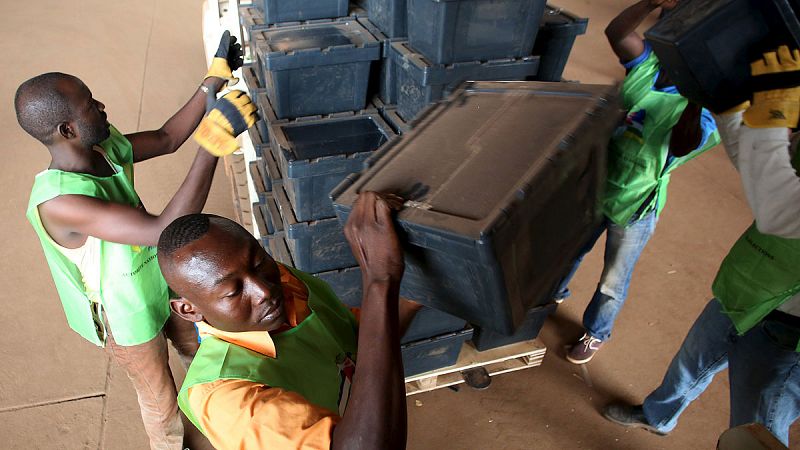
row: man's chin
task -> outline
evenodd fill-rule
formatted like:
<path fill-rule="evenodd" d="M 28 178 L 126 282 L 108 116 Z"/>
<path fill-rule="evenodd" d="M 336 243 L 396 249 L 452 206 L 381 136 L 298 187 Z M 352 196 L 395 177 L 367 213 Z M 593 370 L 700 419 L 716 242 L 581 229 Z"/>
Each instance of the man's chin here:
<path fill-rule="evenodd" d="M 277 311 L 272 312 L 263 318 L 262 325 L 266 326 L 266 331 L 273 331 L 283 327 L 288 324 L 286 313 L 282 301 L 281 304 L 277 307 Z"/>

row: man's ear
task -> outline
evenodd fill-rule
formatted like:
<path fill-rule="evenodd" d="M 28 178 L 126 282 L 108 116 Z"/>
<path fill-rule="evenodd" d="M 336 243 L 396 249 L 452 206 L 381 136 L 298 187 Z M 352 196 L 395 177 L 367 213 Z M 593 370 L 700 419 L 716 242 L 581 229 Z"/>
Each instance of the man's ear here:
<path fill-rule="evenodd" d="M 191 322 L 200 322 L 204 320 L 203 315 L 197 310 L 193 304 L 184 298 L 177 298 L 173 299 L 170 299 L 170 307 L 172 311 L 180 317 Z"/>
<path fill-rule="evenodd" d="M 57 127 L 57 131 L 60 136 L 66 139 L 71 139 L 77 136 L 73 127 L 70 123 L 66 122 L 60 122 Z"/>

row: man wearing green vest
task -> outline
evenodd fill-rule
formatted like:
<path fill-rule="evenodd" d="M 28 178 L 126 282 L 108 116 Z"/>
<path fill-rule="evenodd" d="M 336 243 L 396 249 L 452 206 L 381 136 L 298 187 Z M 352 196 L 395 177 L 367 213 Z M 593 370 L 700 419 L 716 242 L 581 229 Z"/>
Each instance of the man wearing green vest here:
<path fill-rule="evenodd" d="M 201 210 L 207 198 L 217 162 L 218 146 L 210 145 L 207 136 L 217 136 L 217 142 L 228 142 L 254 122 L 252 105 L 247 97 L 234 92 L 213 103 L 207 99 L 232 79 L 232 70 L 241 66 L 241 49 L 226 31 L 211 68 L 200 86 L 188 102 L 159 129 L 123 135 L 108 122 L 104 104 L 95 99 L 87 86 L 75 76 L 55 72 L 39 75 L 21 84 L 15 96 L 15 108 L 19 125 L 48 148 L 52 159 L 49 167 L 36 176 L 26 214 L 39 238 L 70 327 L 87 340 L 99 346 L 109 345 L 114 358 L 126 371 L 136 390 L 146 431 L 153 449 L 183 449 L 183 428 L 177 408 L 175 386 L 169 367 L 165 333 L 187 363 L 197 350 L 197 334 L 192 324 L 170 314 L 168 287 L 158 268 L 155 245 L 162 229 L 177 217 Z M 134 188 L 133 169 L 135 163 L 171 153 L 177 150 L 195 129 L 206 130 L 204 147 L 199 150 L 183 184 L 160 215 L 153 215 L 145 210 Z M 208 104 L 211 108 L 209 115 L 203 118 Z"/>
<path fill-rule="evenodd" d="M 394 198 L 365 191 L 357 198 L 344 232 L 362 271 L 363 297 L 359 320 L 342 304 L 326 283 L 310 275 L 276 263 L 246 230 L 228 219 L 199 213 L 177 219 L 164 230 L 158 244 L 159 264 L 170 286 L 182 297 L 171 301 L 172 308 L 179 316 L 197 323 L 203 340 L 179 393 L 179 406 L 217 449 L 405 449 L 406 429 L 405 391 L 399 337 L 416 311 L 416 305 L 399 300 L 399 286 L 404 268 L 403 256 L 390 213 L 402 204 Z"/>
<path fill-rule="evenodd" d="M 726 150 L 741 176 L 746 197 L 756 221 L 744 232 L 723 261 L 712 288 L 714 296 L 693 325 L 669 367 L 661 385 L 645 399 L 643 405 L 614 404 L 607 407 L 603 414 L 611 421 L 627 426 L 644 428 L 658 434 L 666 434 L 676 426 L 678 418 L 685 408 L 707 388 L 716 373 L 728 368 L 730 381 L 730 427 L 760 422 L 788 447 L 788 428 L 800 415 L 800 157 L 796 143 L 790 146 L 788 128 L 796 128 L 800 115 L 800 88 L 755 92 L 752 103 L 717 117 Z M 800 70 L 800 52 L 784 46 L 752 64 L 753 76 Z"/>
<path fill-rule="evenodd" d="M 559 303 L 569 295 L 568 285 L 585 254 L 589 252 L 605 230 L 606 234 L 604 269 L 596 290 L 583 316 L 584 335 L 567 352 L 567 359 L 574 364 L 586 364 L 610 337 L 614 322 L 625 301 L 635 265 L 655 229 L 658 218 L 666 203 L 668 185 L 672 171 L 716 145 L 720 141 L 713 119 L 709 111 L 687 101 L 667 78 L 651 48 L 634 30 L 656 9 L 668 10 L 674 8 L 678 0 L 641 0 L 626 9 L 610 22 L 605 31 L 610 44 L 627 71 L 621 94 L 623 105 L 628 112 L 626 119 L 609 142 L 607 183 L 603 204 L 605 221 L 585 248 L 556 292 L 555 301 Z"/>

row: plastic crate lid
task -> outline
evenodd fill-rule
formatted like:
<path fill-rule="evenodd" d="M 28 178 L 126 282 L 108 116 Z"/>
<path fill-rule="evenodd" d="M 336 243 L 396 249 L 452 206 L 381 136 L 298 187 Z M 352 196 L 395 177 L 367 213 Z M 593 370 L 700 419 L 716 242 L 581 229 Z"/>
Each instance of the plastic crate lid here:
<path fill-rule="evenodd" d="M 566 34 L 575 36 L 585 34 L 588 26 L 588 18 L 581 18 L 565 10 L 547 5 L 539 27 L 546 27 L 550 33 L 557 35 Z"/>
<path fill-rule="evenodd" d="M 421 54 L 415 53 L 406 40 L 401 42 L 392 42 L 390 50 L 390 57 L 394 59 L 395 63 L 405 69 L 409 69 L 408 73 L 423 86 L 440 85 L 448 85 L 468 80 L 493 79 L 523 79 L 527 76 L 535 75 L 538 70 L 539 62 L 539 56 L 529 56 L 518 58 L 507 58 L 484 61 L 457 62 L 449 65 L 436 65 L 432 63 Z"/>
<path fill-rule="evenodd" d="M 264 67 L 268 70 L 284 70 L 303 67 L 375 60 L 380 58 L 380 43 L 354 18 L 345 18 L 335 21 L 315 22 L 311 21 L 301 24 L 294 24 L 286 26 L 278 25 L 272 28 L 253 33 L 257 50 L 262 56 Z"/>
<path fill-rule="evenodd" d="M 367 162 L 373 166 L 361 174 L 350 176 L 331 193 L 337 208 L 349 208 L 360 191 L 396 192 L 406 197 L 413 196 L 398 216 L 400 223 L 413 224 L 451 236 L 479 239 L 487 235 L 513 211 L 516 202 L 530 195 L 547 195 L 548 186 L 537 186 L 538 175 L 552 167 L 556 155 L 569 149 L 574 138 L 580 133 L 591 133 L 593 129 L 612 130 L 620 116 L 616 104 L 617 88 L 613 86 L 531 82 L 474 82 L 459 90 L 448 100 L 430 109 L 403 138 L 390 142 Z"/>

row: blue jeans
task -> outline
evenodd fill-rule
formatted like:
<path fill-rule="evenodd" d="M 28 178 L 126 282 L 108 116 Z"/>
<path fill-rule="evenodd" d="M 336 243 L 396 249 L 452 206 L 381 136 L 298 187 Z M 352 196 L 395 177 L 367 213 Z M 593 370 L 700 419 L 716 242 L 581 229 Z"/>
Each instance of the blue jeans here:
<path fill-rule="evenodd" d="M 625 301 L 634 268 L 645 246 L 654 232 L 657 221 L 655 211 L 646 214 L 638 220 L 632 221 L 624 228 L 606 219 L 580 254 L 569 273 L 561 282 L 555 298 L 562 299 L 570 295 L 568 285 L 586 254 L 590 251 L 603 232 L 607 233 L 604 260 L 604 269 L 597 288 L 584 314 L 583 321 L 584 328 L 592 336 L 605 342 L 610 338 L 614 322 Z"/>
<path fill-rule="evenodd" d="M 730 427 L 754 422 L 761 423 L 788 447 L 788 428 L 800 415 L 800 353 L 795 351 L 800 331 L 785 324 L 767 319 L 743 335 L 739 336 L 731 320 L 722 311 L 720 302 L 713 298 L 695 322 L 670 365 L 660 386 L 645 399 L 643 406 L 648 423 L 664 433 L 670 431 L 676 426 L 678 418 L 685 408 L 707 388 L 716 373 L 729 367 L 730 389 Z"/>

